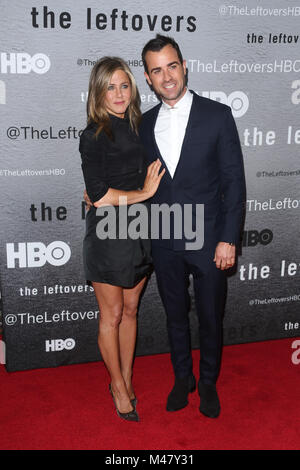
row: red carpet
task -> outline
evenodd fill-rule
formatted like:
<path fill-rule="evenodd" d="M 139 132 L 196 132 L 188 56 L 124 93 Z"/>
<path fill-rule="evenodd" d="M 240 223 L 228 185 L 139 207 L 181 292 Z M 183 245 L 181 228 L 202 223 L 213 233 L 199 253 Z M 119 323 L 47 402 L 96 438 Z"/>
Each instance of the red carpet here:
<path fill-rule="evenodd" d="M 76 365 L 50 369 L 8 373 L 0 365 L 1 393 L 0 432 L 0 449 L 79 449 L 130 450 L 151 449 L 155 450 L 214 449 L 299 449 L 300 437 L 299 427 L 300 417 L 299 395 L 300 385 L 300 365 L 294 365 L 291 360 L 292 350 L 291 346 L 296 338 L 224 347 L 222 367 L 218 385 L 222 409 L 219 419 L 207 419 L 198 411 L 199 399 L 197 393 L 191 394 L 188 407 L 176 413 L 165 412 L 165 399 L 173 384 L 169 354 L 136 358 L 135 364 L 135 389 L 138 399 L 138 409 L 141 419 L 140 423 L 127 423 L 117 418 L 108 388 L 109 378 L 102 362 Z M 194 370 L 197 379 L 199 352 L 194 350 Z"/>

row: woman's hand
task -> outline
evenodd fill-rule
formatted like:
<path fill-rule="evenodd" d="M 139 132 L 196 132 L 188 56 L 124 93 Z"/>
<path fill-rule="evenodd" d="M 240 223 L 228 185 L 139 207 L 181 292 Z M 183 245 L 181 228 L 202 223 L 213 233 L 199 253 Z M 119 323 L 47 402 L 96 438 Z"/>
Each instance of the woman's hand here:
<path fill-rule="evenodd" d="M 157 190 L 160 183 L 161 179 L 164 174 L 166 170 L 164 169 L 159 173 L 162 164 L 160 160 L 158 158 L 157 160 L 153 162 L 148 166 L 147 173 L 144 183 L 143 192 L 146 193 L 149 198 L 153 196 Z"/>
<path fill-rule="evenodd" d="M 86 208 L 87 212 L 93 205 L 92 202 L 91 202 L 86 190 L 85 188 L 84 193 L 84 199 L 86 204 Z"/>

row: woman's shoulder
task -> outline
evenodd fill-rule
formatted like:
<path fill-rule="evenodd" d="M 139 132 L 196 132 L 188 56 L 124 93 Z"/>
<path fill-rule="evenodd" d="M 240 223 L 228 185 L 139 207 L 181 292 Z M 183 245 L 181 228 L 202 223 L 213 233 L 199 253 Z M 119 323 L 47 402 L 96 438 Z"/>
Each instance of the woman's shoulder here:
<path fill-rule="evenodd" d="M 101 132 L 97 135 L 96 136 L 97 127 L 98 127 L 96 123 L 94 122 L 90 122 L 82 132 L 80 136 L 80 141 L 79 148 L 80 152 L 83 152 L 89 150 L 98 146 L 101 142 L 103 138 L 103 132 Z"/>
<path fill-rule="evenodd" d="M 82 132 L 80 136 L 80 138 L 89 138 L 95 135 L 97 130 L 97 125 L 95 122 L 91 122 L 89 123 L 88 123 L 84 130 Z"/>

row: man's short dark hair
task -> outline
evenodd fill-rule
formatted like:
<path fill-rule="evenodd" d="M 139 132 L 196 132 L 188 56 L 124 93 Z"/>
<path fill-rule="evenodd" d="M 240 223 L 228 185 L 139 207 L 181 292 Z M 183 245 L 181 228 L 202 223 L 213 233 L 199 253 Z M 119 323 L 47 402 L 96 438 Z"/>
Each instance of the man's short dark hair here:
<path fill-rule="evenodd" d="M 147 52 L 150 51 L 154 52 L 158 52 L 163 48 L 168 45 L 171 45 L 176 51 L 181 64 L 183 64 L 183 57 L 181 52 L 179 46 L 174 39 L 170 37 L 157 34 L 155 38 L 149 41 L 144 47 L 142 51 L 142 58 L 145 71 L 148 73 L 148 70 L 145 58 Z"/>

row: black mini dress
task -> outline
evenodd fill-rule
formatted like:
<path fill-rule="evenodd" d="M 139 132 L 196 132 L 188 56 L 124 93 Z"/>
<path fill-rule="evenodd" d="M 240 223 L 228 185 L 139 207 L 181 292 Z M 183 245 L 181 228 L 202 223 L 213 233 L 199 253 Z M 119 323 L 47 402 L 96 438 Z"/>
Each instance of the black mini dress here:
<path fill-rule="evenodd" d="M 129 225 L 136 216 L 130 215 L 124 216 L 125 207 L 113 206 L 113 210 L 115 225 L 108 224 L 108 213 L 104 213 L 104 207 L 101 208 L 102 215 L 97 214 L 97 209 L 93 205 L 86 215 L 86 232 L 83 244 L 83 258 L 86 280 L 106 283 L 127 288 L 133 287 L 143 278 L 151 273 L 152 267 L 150 237 L 145 238 L 146 226 L 141 231 L 141 237 L 137 238 L 124 235 L 127 231 L 123 223 Z M 81 155 L 83 173 L 87 192 L 90 199 L 93 203 L 102 198 L 110 188 L 126 191 L 141 189 L 143 186 L 147 170 L 146 154 L 139 138 L 132 130 L 128 119 L 109 115 L 114 139 L 109 138 L 103 130 L 97 137 L 94 137 L 98 126 L 94 123 L 89 124 L 81 134 L 79 150 Z M 149 220 L 144 220 L 149 208 L 148 202 L 142 202 L 144 208 L 142 221 L 149 227 Z M 102 235 L 104 227 L 108 234 L 108 238 L 98 237 L 100 226 Z M 135 204 L 127 206 L 127 210 Z"/>

